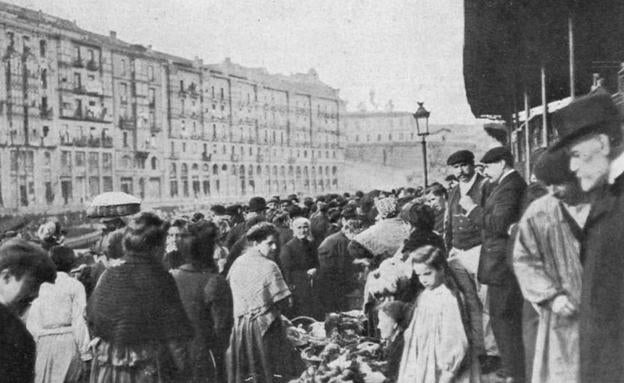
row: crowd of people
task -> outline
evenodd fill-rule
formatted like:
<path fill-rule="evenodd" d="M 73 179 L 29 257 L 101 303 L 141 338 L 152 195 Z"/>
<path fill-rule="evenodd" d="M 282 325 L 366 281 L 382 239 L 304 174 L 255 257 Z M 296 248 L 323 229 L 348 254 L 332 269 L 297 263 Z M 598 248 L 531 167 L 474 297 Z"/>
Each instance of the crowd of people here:
<path fill-rule="evenodd" d="M 483 374 L 496 373 L 504 382 L 613 382 L 624 376 L 623 299 L 621 240 L 623 149 L 619 114 L 609 95 L 592 94 L 579 98 L 553 115 L 552 122 L 560 135 L 557 142 L 532 154 L 529 185 L 514 167 L 514 157 L 506 147 L 492 148 L 478 162 L 468 149 L 453 153 L 446 161 L 452 175 L 442 183 L 416 188 L 325 195 L 301 199 L 296 195 L 251 198 L 247 204 L 214 205 L 208 210 L 164 219 L 154 212 L 143 212 L 129 218 L 107 218 L 101 240 L 90 251 L 79 256 L 57 236 L 47 235 L 40 243 L 20 238 L 5 239 L 0 248 L 0 377 L 11 382 L 285 382 L 297 378 L 306 366 L 287 334 L 299 317 L 322 321 L 331 313 L 362 309 L 367 318 L 366 336 L 380 340 L 387 364 L 383 374 L 386 382 L 479 382 Z M 57 224 L 47 224 L 41 231 L 51 235 L 60 231 Z"/>

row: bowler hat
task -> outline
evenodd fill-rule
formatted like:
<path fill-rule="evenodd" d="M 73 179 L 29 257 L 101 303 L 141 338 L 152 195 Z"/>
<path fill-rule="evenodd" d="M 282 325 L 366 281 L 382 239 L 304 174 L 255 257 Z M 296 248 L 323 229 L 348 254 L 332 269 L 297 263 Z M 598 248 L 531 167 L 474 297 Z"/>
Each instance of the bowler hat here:
<path fill-rule="evenodd" d="M 467 150 L 459 150 L 449 156 L 447 160 L 447 165 L 452 166 L 456 164 L 474 164 L 474 155 L 471 151 Z"/>
<path fill-rule="evenodd" d="M 566 145 L 578 138 L 593 133 L 604 133 L 619 143 L 621 139 L 622 134 L 620 126 L 620 117 L 617 108 L 609 94 L 601 92 L 596 92 L 577 98 L 565 107 L 553 113 L 552 120 L 552 124 L 557 131 L 560 138 L 554 145 L 555 149 Z"/>
<path fill-rule="evenodd" d="M 498 162 L 502 160 L 509 164 L 513 164 L 513 156 L 511 152 L 505 147 L 496 147 L 491 149 L 485 153 L 480 162 L 486 164 Z"/>
<path fill-rule="evenodd" d="M 266 201 L 264 198 L 260 197 L 252 197 L 249 201 L 249 211 L 254 212 L 260 212 L 266 209 Z"/>
<path fill-rule="evenodd" d="M 225 215 L 226 213 L 226 209 L 223 205 L 215 204 L 217 205 L 212 205 L 210 209 L 215 215 Z"/>

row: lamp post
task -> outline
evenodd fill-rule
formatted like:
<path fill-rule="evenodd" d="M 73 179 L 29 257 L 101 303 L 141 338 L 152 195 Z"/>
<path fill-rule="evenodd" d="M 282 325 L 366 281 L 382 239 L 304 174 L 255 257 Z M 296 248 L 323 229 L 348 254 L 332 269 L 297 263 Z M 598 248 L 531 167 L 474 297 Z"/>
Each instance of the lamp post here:
<path fill-rule="evenodd" d="M 413 116 L 416 121 L 417 134 L 421 137 L 422 150 L 423 156 L 424 180 L 425 188 L 428 186 L 428 176 L 427 159 L 427 155 L 426 136 L 430 135 L 429 130 L 428 120 L 430 115 L 430 111 L 428 111 L 423 107 L 424 102 L 418 102 L 419 107 L 413 115 Z"/>

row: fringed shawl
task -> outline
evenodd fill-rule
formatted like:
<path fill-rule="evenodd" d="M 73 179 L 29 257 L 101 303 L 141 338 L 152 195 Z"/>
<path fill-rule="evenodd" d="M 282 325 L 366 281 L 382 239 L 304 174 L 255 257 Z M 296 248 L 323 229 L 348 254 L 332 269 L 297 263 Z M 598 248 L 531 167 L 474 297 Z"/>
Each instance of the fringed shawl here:
<path fill-rule="evenodd" d="M 164 341 L 180 339 L 190 339 L 193 335 L 192 327 L 186 315 L 173 278 L 152 255 L 134 254 L 125 256 L 119 264 L 111 267 L 104 272 L 92 295 L 88 307 L 89 320 L 92 324 L 94 336 L 97 336 L 114 345 L 136 345 L 152 341 Z"/>
<path fill-rule="evenodd" d="M 249 316 L 262 322 L 263 333 L 267 330 L 271 323 L 281 315 L 274 304 L 292 295 L 276 263 L 263 256 L 254 248 L 250 248 L 234 262 L 227 277 L 231 288 L 233 299 L 233 309 L 235 322 L 239 317 Z"/>

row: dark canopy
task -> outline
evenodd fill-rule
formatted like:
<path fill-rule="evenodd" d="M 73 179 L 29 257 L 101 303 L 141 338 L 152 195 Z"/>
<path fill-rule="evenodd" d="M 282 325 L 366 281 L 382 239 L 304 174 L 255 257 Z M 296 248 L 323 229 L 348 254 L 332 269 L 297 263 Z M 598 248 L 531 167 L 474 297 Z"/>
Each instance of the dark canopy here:
<path fill-rule="evenodd" d="M 527 89 L 532 107 L 541 103 L 540 67 L 542 62 L 546 69 L 547 79 L 547 97 L 549 101 L 561 99 L 570 95 L 569 76 L 568 21 L 569 15 L 573 19 L 575 67 L 575 94 L 587 93 L 591 85 L 593 73 L 600 72 L 610 90 L 617 91 L 617 74 L 620 62 L 624 60 L 624 0 L 603 0 L 599 2 L 564 0 L 465 0 L 465 22 L 464 75 L 467 98 L 475 117 L 498 116 L 508 120 L 516 108 L 523 109 L 523 88 Z"/>

